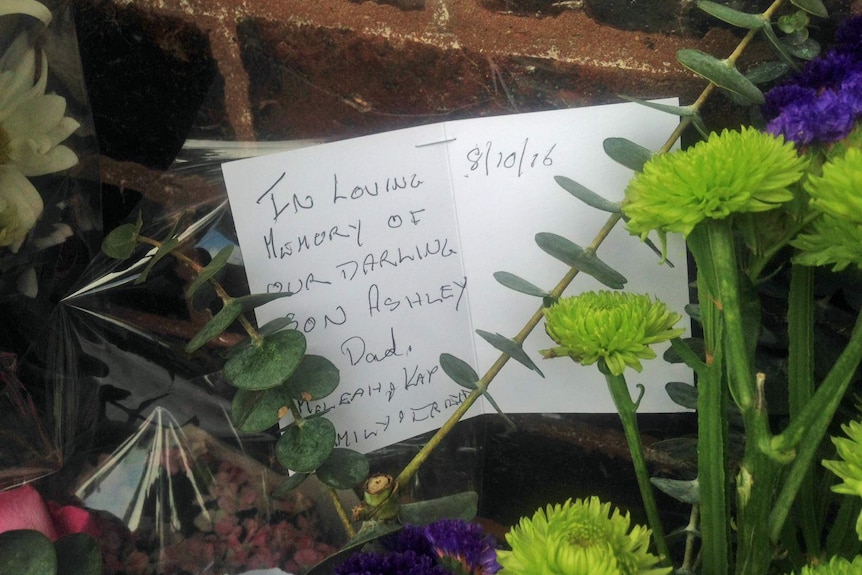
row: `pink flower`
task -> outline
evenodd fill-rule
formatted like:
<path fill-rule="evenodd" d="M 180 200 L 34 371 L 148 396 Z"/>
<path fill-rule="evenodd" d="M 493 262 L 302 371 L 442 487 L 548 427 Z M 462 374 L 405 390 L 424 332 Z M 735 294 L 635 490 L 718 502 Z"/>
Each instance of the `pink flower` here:
<path fill-rule="evenodd" d="M 89 512 L 82 508 L 73 506 L 60 506 L 53 502 L 45 502 L 37 490 L 28 484 L 15 489 L 0 492 L 0 532 L 22 529 L 28 529 L 40 531 L 53 541 L 70 534 L 83 532 L 95 537 L 99 537 L 99 531 Z"/>

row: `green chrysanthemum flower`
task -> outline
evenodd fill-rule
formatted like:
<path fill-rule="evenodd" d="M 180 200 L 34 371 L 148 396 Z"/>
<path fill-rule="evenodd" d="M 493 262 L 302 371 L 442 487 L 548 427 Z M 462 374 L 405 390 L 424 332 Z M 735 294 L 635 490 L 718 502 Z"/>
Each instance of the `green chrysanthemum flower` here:
<path fill-rule="evenodd" d="M 650 359 L 656 356 L 650 345 L 669 340 L 682 334 L 685 330 L 672 328 L 681 319 L 680 315 L 669 310 L 663 302 L 651 299 L 648 295 L 619 292 L 600 291 L 583 293 L 577 296 L 563 298 L 544 311 L 547 333 L 560 347 L 545 351 L 545 357 L 569 356 L 579 363 L 589 366 L 602 358 L 612 374 L 620 376 L 628 365 L 640 373 L 642 367 L 639 359 Z"/>
<path fill-rule="evenodd" d="M 531 519 L 525 517 L 505 536 L 512 550 L 498 552 L 498 561 L 503 567 L 503 572 L 519 575 L 665 575 L 671 572 L 671 568 L 655 567 L 660 558 L 648 552 L 651 533 L 646 527 L 638 525 L 629 530 L 630 520 L 629 514 L 622 515 L 616 507 L 611 514 L 611 503 L 602 503 L 597 496 L 584 500 L 569 500 L 563 505 L 548 506 L 545 510 L 539 509 Z"/>
<path fill-rule="evenodd" d="M 823 460 L 821 464 L 844 481 L 832 487 L 833 492 L 862 497 L 862 422 L 852 421 L 848 424 L 842 425 L 842 429 L 848 437 L 830 437 L 836 447 L 840 460 Z M 862 541 L 862 513 L 857 519 L 856 528 L 857 534 Z"/>
<path fill-rule="evenodd" d="M 834 557 L 827 563 L 820 563 L 816 565 L 804 566 L 798 575 L 857 575 L 862 572 L 862 556 L 857 555 L 852 562 L 841 557 Z"/>
<path fill-rule="evenodd" d="M 799 157 L 791 143 L 751 128 L 743 128 L 739 131 L 724 130 L 721 134 L 712 133 L 708 139 L 684 151 L 654 156 L 632 180 L 626 191 L 623 212 L 629 220 L 627 226 L 631 233 L 644 237 L 651 231 L 682 233 L 687 236 L 697 224 L 705 219 L 723 219 L 735 213 L 761 212 L 773 209 L 794 198 L 788 187 L 801 178 L 808 161 Z"/>
<path fill-rule="evenodd" d="M 800 264 L 810 266 L 821 266 L 832 265 L 834 271 L 840 271 L 851 265 L 855 265 L 862 268 L 862 224 L 858 224 L 841 219 L 828 214 L 824 214 L 812 224 L 809 232 L 799 235 L 790 243 L 799 250 L 793 261 Z"/>
<path fill-rule="evenodd" d="M 810 206 L 819 211 L 833 216 L 838 219 L 862 225 L 862 172 L 862 150 L 855 148 L 848 148 L 843 156 L 836 157 L 823 165 L 822 176 L 811 177 L 805 184 L 805 188 L 811 197 Z"/>

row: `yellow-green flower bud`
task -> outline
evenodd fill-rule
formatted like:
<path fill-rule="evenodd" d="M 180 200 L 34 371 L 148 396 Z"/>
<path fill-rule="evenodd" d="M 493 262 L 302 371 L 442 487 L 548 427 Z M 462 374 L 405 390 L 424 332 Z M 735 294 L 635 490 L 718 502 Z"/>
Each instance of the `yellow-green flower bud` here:
<path fill-rule="evenodd" d="M 681 319 L 680 315 L 669 310 L 663 302 L 651 299 L 649 295 L 620 292 L 599 291 L 583 293 L 577 296 L 563 298 L 544 311 L 546 322 L 546 332 L 560 347 L 544 352 L 546 357 L 566 355 L 584 365 L 590 365 L 602 359 L 611 373 L 620 376 L 628 365 L 640 373 L 642 369 L 640 359 L 650 359 L 656 356 L 650 345 L 666 341 L 683 334 L 684 329 L 673 329 L 674 325 Z"/>

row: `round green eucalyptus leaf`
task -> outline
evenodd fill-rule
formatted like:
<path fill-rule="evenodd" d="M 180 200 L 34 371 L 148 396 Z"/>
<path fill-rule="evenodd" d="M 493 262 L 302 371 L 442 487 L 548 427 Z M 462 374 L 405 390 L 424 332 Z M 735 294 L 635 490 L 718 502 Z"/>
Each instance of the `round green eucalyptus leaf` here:
<path fill-rule="evenodd" d="M 288 398 L 284 386 L 277 386 L 270 389 L 260 391 L 239 389 L 234 396 L 231 406 L 231 421 L 238 430 L 249 433 L 255 433 L 264 431 L 276 425 L 280 419 L 279 412 L 282 408 L 287 406 Z"/>
<path fill-rule="evenodd" d="M 278 386 L 289 378 L 301 362 L 306 350 L 306 340 L 301 332 L 294 330 L 285 330 L 262 338 L 260 344 L 245 347 L 233 355 L 225 364 L 223 372 L 232 385 L 241 389 L 254 390 L 264 390 Z"/>
<path fill-rule="evenodd" d="M 354 450 L 343 448 L 334 448 L 327 459 L 317 468 L 316 475 L 324 484 L 336 489 L 351 489 L 366 479 L 370 470 L 369 462 L 365 455 Z"/>
<path fill-rule="evenodd" d="M 288 497 L 289 492 L 301 485 L 310 475 L 309 473 L 295 473 L 287 478 L 273 490 L 272 495 L 275 499 L 284 499 Z"/>
<path fill-rule="evenodd" d="M 295 423 L 287 428 L 276 444 L 275 451 L 277 459 L 285 468 L 302 473 L 310 473 L 316 470 L 326 459 L 333 449 L 336 436 L 336 431 L 333 424 L 327 418 L 320 417 L 312 419 L 304 419 L 301 424 Z"/>
<path fill-rule="evenodd" d="M 330 361 L 322 356 L 312 355 L 307 355 L 302 358 L 301 362 L 285 385 L 286 390 L 290 397 L 307 401 L 321 399 L 332 393 L 338 386 L 340 377 L 338 368 Z"/>
<path fill-rule="evenodd" d="M 100 575 L 102 571 L 102 558 L 100 546 L 93 537 L 84 533 L 77 533 L 63 537 L 55 542 L 58 566 L 58 575 Z"/>
<path fill-rule="evenodd" d="M 109 257 L 120 260 L 125 260 L 131 256 L 136 246 L 141 226 L 141 223 L 130 223 L 119 226 L 110 232 L 104 239 L 101 247 L 103 252 Z"/>
<path fill-rule="evenodd" d="M 57 571 L 57 558 L 53 543 L 42 533 L 32 530 L 14 530 L 0 533 L 0 573 L 13 575 L 54 575 Z"/>

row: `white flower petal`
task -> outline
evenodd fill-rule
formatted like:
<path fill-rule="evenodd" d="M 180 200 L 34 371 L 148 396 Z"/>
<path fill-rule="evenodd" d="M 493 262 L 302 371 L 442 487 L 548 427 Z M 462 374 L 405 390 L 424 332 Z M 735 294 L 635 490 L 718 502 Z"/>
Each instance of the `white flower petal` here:
<path fill-rule="evenodd" d="M 35 52 L 31 49 L 26 53 L 16 69 L 3 73 L 13 75 L 3 78 L 9 81 L 9 89 L 0 88 L 0 123 L 16 111 L 21 104 L 43 95 L 47 82 L 47 58 L 43 51 L 41 58 L 41 73 L 35 84 L 33 84 L 33 77 L 35 73 Z"/>
<path fill-rule="evenodd" d="M 65 98 L 52 94 L 32 98 L 21 104 L 3 123 L 3 127 L 11 139 L 31 137 L 45 133 L 57 126 L 64 117 L 66 106 Z"/>
<path fill-rule="evenodd" d="M 32 16 L 39 19 L 45 25 L 49 24 L 52 18 L 52 14 L 48 8 L 36 0 L 4 0 L 0 5 L 0 16 L 10 14 L 24 14 Z"/>
<path fill-rule="evenodd" d="M 17 252 L 29 232 L 41 214 L 44 207 L 42 199 L 39 193 L 19 170 L 10 165 L 0 165 L 0 246 L 9 246 L 12 252 Z"/>
<path fill-rule="evenodd" d="M 63 145 L 50 148 L 44 153 L 38 152 L 33 148 L 40 143 L 33 138 L 25 141 L 19 140 L 14 142 L 10 149 L 10 157 L 14 165 L 26 176 L 38 176 L 61 171 L 76 165 L 78 161 L 77 155 L 69 148 Z M 48 140 L 44 136 L 43 142 Z"/>

